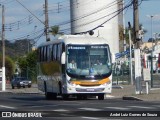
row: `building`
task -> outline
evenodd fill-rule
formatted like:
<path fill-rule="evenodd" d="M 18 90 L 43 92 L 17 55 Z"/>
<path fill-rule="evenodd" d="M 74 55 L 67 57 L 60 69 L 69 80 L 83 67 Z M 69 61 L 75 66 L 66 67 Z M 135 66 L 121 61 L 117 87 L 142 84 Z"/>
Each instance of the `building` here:
<path fill-rule="evenodd" d="M 98 37 L 102 37 L 105 39 L 106 39 L 110 46 L 112 54 L 113 53 L 119 53 L 119 32 L 118 21 L 119 21 L 117 13 L 119 7 L 118 6 L 118 1 L 114 0 L 70 0 L 71 14 L 71 34 L 85 34 L 89 35 L 89 33 L 94 36 Z"/>

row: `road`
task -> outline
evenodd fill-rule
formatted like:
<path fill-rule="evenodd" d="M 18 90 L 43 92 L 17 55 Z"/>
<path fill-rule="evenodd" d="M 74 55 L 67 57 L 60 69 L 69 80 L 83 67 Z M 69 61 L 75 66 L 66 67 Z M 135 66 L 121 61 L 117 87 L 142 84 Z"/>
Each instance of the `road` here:
<path fill-rule="evenodd" d="M 148 115 L 146 116 L 155 115 L 159 110 L 158 115 L 160 114 L 160 103 L 158 102 L 154 102 L 134 101 L 128 101 L 120 99 L 112 99 L 98 100 L 95 98 L 93 98 L 85 100 L 78 100 L 74 98 L 70 98 L 69 100 L 62 100 L 60 97 L 56 100 L 45 100 L 45 98 L 43 94 L 36 94 L 16 93 L 0 93 L 0 111 L 3 112 L 5 111 L 22 113 L 29 112 L 34 112 L 37 113 L 37 118 L 38 117 L 53 117 L 59 120 L 64 118 L 69 120 L 75 118 L 77 118 L 77 120 L 82 119 L 90 120 L 91 119 L 104 119 L 109 116 L 112 118 L 117 117 L 116 115 L 120 116 L 120 119 L 122 116 L 125 117 L 125 115 L 130 114 L 131 119 L 132 117 L 138 114 L 142 115 L 144 113 Z M 40 112 L 40 114 L 39 114 L 36 112 Z M 140 111 L 141 112 L 136 112 L 136 111 Z M 110 115 L 112 114 L 113 116 Z"/>

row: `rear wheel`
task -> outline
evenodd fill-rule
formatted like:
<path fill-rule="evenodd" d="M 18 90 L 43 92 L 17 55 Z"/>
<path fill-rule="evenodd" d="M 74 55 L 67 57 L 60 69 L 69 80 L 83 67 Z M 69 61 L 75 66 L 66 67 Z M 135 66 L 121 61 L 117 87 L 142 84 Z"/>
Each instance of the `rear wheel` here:
<path fill-rule="evenodd" d="M 14 86 L 12 84 L 12 89 L 14 89 Z"/>
<path fill-rule="evenodd" d="M 51 98 L 51 94 L 48 92 L 47 91 L 47 87 L 45 82 L 44 85 L 45 98 L 48 100 L 52 99 Z"/>
<path fill-rule="evenodd" d="M 48 92 L 47 91 L 47 87 L 45 82 L 44 85 L 45 97 L 47 100 L 56 99 L 57 99 L 57 94 L 56 93 Z"/>

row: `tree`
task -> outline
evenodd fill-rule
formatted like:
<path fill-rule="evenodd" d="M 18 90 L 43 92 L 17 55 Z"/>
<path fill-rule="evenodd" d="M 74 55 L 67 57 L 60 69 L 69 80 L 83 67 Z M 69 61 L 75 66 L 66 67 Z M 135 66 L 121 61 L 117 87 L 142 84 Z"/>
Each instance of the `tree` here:
<path fill-rule="evenodd" d="M 126 32 L 125 36 L 123 32 L 124 31 L 123 26 L 120 26 L 119 24 L 119 35 L 120 41 L 124 40 L 125 37 L 126 43 L 127 44 L 129 44 L 129 30 L 127 26 L 125 29 L 125 34 Z M 147 33 L 147 30 L 144 29 L 142 28 L 142 24 L 139 24 L 139 29 L 142 30 L 143 29 L 143 31 L 142 35 L 143 33 L 143 35 Z M 133 26 L 131 29 L 131 38 L 133 38 Z M 132 39 L 132 41 L 133 41 L 133 40 Z"/>
<path fill-rule="evenodd" d="M 29 77 L 33 80 L 36 80 L 37 76 L 37 51 L 36 50 L 31 52 L 27 55 L 26 59 L 28 68 L 28 73 Z"/>
<path fill-rule="evenodd" d="M 36 63 L 37 65 L 37 51 L 31 51 L 31 52 L 27 54 L 27 56 L 20 57 L 18 60 L 18 65 L 21 71 L 21 76 L 24 76 L 28 77 L 33 80 L 36 80 L 37 74 Z"/>
<path fill-rule="evenodd" d="M 64 34 L 59 31 L 59 26 L 57 25 L 54 26 L 52 26 L 50 32 L 54 37 L 57 35 L 62 35 Z"/>
<path fill-rule="evenodd" d="M 6 56 L 5 59 L 5 67 L 6 77 L 10 79 L 11 79 L 14 73 L 14 67 L 15 69 L 14 62 L 10 57 Z M 2 66 L 1 67 L 2 64 L 2 55 L 0 55 L 0 69 Z"/>

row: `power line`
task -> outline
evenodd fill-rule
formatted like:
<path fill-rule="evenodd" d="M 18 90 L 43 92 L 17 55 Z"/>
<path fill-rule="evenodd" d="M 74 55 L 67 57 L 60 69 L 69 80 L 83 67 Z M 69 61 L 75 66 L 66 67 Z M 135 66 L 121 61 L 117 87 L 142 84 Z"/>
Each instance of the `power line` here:
<path fill-rule="evenodd" d="M 100 27 L 99 26 L 101 26 L 112 19 L 117 16 L 117 15 L 120 14 L 122 11 L 129 7 L 133 4 L 133 0 L 127 5 L 124 8 L 120 9 L 109 14 L 105 15 L 99 18 L 97 18 L 96 19 L 86 23 L 84 23 L 80 25 L 74 26 L 74 28 L 81 27 L 93 23 L 93 22 L 103 19 L 104 18 L 108 17 L 108 16 L 111 16 L 112 14 L 113 16 L 105 21 L 104 22 L 89 30 L 78 33 L 75 33 L 76 34 L 86 33 L 92 30 L 94 30 Z M 64 31 L 68 29 L 64 29 Z M 114 13 L 115 15 L 113 15 Z M 116 14 L 115 13 L 116 13 Z M 86 16 L 85 16 L 86 17 Z M 73 28 L 73 27 L 72 28 Z"/>
<path fill-rule="evenodd" d="M 39 21 L 44 25 L 45 25 L 43 21 L 42 21 L 35 15 L 26 7 L 20 2 L 17 0 L 16 1 L 20 4 L 31 14 Z"/>

